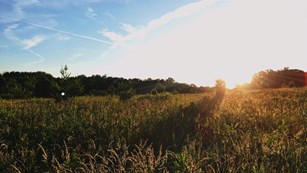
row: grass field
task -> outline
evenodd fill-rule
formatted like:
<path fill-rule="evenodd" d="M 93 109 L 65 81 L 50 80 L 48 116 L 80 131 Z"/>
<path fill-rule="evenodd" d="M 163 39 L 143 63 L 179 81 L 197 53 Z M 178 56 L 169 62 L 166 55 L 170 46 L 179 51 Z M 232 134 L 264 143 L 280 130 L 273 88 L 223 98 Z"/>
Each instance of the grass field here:
<path fill-rule="evenodd" d="M 224 97 L 220 95 L 210 94 L 197 94 L 179 95 L 165 94 L 136 96 L 128 100 L 123 101 L 116 97 L 82 97 L 74 98 L 62 103 L 57 103 L 52 99 L 0 100 L 0 172 L 206 172 L 210 173 L 225 172 L 307 172 L 307 89 L 274 89 L 268 90 L 245 91 L 237 90 L 227 91 Z"/>

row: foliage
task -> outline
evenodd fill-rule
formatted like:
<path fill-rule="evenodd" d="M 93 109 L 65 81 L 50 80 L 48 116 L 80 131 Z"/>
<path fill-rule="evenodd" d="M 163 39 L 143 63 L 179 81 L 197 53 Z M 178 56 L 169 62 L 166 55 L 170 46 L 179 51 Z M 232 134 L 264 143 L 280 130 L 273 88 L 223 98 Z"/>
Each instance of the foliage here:
<path fill-rule="evenodd" d="M 57 103 L 50 99 L 6 100 L 0 100 L 0 172 L 307 172 L 307 155 L 306 140 L 307 92 L 305 88 L 299 89 L 278 89 L 249 91 L 243 90 L 225 91 L 222 101 L 217 93 L 205 94 L 190 94 L 186 95 L 165 93 L 153 95 L 139 95 L 123 101 L 117 96 L 91 97 L 77 97 L 61 103 Z"/>
<path fill-rule="evenodd" d="M 69 79 L 69 78 L 71 74 L 71 73 L 68 72 L 68 68 L 66 64 L 63 68 L 62 66 L 60 70 L 61 78 L 63 78 L 65 80 Z"/>
<path fill-rule="evenodd" d="M 284 68 L 284 69 L 276 71 L 272 70 L 261 71 L 254 75 L 250 87 L 253 88 L 259 89 L 260 88 L 272 88 L 293 87 L 304 87 L 306 83 L 307 79 L 305 79 L 305 75 L 304 71 L 295 69 Z"/>
<path fill-rule="evenodd" d="M 191 85 L 176 82 L 173 78 L 163 79 L 147 79 L 143 80 L 139 79 L 127 79 L 115 77 L 109 77 L 105 75 L 93 75 L 88 77 L 84 75 L 74 76 L 73 78 L 66 65 L 60 69 L 61 78 L 56 78 L 49 74 L 42 72 L 37 72 L 33 73 L 29 72 L 6 72 L 0 75 L 0 98 L 10 99 L 31 98 L 35 97 L 44 98 L 61 98 L 60 92 L 65 92 L 66 97 L 83 96 L 105 96 L 118 95 L 124 100 L 140 94 L 159 93 L 167 92 L 176 94 L 199 93 L 210 93 L 216 91 L 222 91 L 226 87 L 221 85 L 219 89 L 212 87 L 198 87 L 192 84 Z M 275 71 L 271 70 L 261 71 L 254 75 L 251 83 L 243 85 L 237 86 L 237 89 L 259 89 L 297 87 L 297 88 L 307 86 L 307 74 L 300 70 L 285 68 L 284 69 Z"/>
<path fill-rule="evenodd" d="M 210 88 L 199 87 L 182 83 L 177 83 L 174 79 L 170 78 L 165 80 L 161 79 L 155 79 L 157 80 L 149 79 L 144 80 L 136 79 L 128 79 L 96 75 L 88 77 L 83 75 L 72 77 L 66 65 L 60 69 L 61 78 L 55 78 L 49 74 L 42 72 L 28 73 L 30 72 L 6 72 L 0 75 L 0 98 L 12 99 L 15 98 L 29 98 L 33 97 L 46 98 L 57 98 L 61 99 L 60 93 L 64 92 L 67 97 L 93 95 L 97 96 L 118 95 L 122 98 L 130 98 L 137 94 L 147 94 L 156 91 L 160 93 L 164 92 L 179 93 L 198 93 L 210 91 Z"/>
<path fill-rule="evenodd" d="M 63 69 L 63 66 L 60 71 L 61 75 L 60 88 L 61 92 L 63 92 L 64 93 L 66 98 L 68 98 L 74 96 L 80 96 L 83 92 L 83 84 L 82 84 L 80 79 L 78 78 L 74 78 L 70 77 L 71 73 L 68 72 L 68 68 L 66 64 Z"/>

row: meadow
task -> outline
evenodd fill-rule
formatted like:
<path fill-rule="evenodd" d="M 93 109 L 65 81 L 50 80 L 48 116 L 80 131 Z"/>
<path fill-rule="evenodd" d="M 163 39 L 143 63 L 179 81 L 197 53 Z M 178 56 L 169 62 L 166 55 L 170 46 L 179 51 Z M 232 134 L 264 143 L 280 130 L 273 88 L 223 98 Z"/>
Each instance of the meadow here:
<path fill-rule="evenodd" d="M 126 100 L 121 100 L 118 96 L 95 97 L 88 96 L 72 98 L 64 102 L 57 102 L 51 99 L 0 100 L 0 172 L 179 172 L 206 172 L 210 173 L 235 172 L 289 172 L 294 173 L 307 172 L 307 88 L 292 89 L 240 90 L 230 90 L 221 95 L 217 93 L 197 94 L 174 94 L 138 95 Z"/>

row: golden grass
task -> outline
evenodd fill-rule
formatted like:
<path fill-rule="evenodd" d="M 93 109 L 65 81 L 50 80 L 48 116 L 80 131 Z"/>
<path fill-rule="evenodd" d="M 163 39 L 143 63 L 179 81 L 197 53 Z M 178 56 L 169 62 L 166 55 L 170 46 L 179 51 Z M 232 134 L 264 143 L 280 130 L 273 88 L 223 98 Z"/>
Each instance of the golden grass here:
<path fill-rule="evenodd" d="M 49 99 L 9 100 L 0 100 L 0 172 L 128 172 L 307 172 L 307 134 L 306 130 L 307 104 L 307 89 L 280 89 L 248 91 L 238 90 L 227 91 L 224 98 L 219 98 L 215 95 L 195 94 L 178 95 L 166 94 L 136 96 L 123 102 L 117 97 L 82 97 L 74 98 L 62 103 L 57 103 Z"/>

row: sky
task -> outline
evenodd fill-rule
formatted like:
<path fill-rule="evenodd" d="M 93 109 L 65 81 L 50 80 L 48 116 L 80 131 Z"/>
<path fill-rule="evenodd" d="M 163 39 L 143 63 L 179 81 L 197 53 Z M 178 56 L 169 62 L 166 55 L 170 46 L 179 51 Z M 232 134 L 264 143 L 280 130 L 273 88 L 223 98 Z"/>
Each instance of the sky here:
<path fill-rule="evenodd" d="M 233 87 L 237 84 L 249 82 L 254 74 L 262 70 L 270 69 L 277 70 L 286 67 L 307 71 L 307 0 L 302 0 L 51 0 L 0 0 L 0 72 L 13 71 L 43 71 L 59 77 L 61 66 L 67 65 L 70 72 L 74 75 L 84 74 L 88 76 L 95 74 L 117 77 L 146 79 L 151 78 L 165 79 L 172 76 L 176 81 L 201 86 L 212 86 L 218 78 L 225 80 L 228 87 Z"/>

